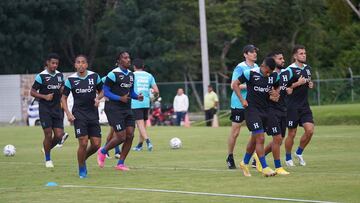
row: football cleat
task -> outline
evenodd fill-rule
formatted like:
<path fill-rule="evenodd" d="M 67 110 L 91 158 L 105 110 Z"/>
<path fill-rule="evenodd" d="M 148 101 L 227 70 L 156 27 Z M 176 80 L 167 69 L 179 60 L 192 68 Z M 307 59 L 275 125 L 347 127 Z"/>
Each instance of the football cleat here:
<path fill-rule="evenodd" d="M 254 152 L 253 157 L 256 163 L 256 169 L 260 174 L 262 171 L 262 166 L 258 157 L 256 153 L 255 154 Z"/>
<path fill-rule="evenodd" d="M 103 168 L 105 163 L 104 163 L 106 158 L 106 154 L 103 154 L 101 151 L 102 147 L 101 149 L 100 147 L 97 153 L 97 162 L 100 168 Z"/>
<path fill-rule="evenodd" d="M 249 177 L 251 177 L 251 174 L 249 170 L 248 164 L 245 164 L 242 160 L 240 163 L 240 167 L 243 172 L 244 176 Z"/>
<path fill-rule="evenodd" d="M 153 149 L 153 145 L 151 143 L 147 143 L 147 147 L 148 151 L 152 151 Z"/>
<path fill-rule="evenodd" d="M 276 168 L 275 171 L 277 174 L 282 175 L 289 175 L 290 173 L 286 171 L 283 167 L 279 167 L 281 168 Z"/>
<path fill-rule="evenodd" d="M 297 153 L 294 153 L 295 156 L 298 160 L 300 165 L 302 166 L 306 166 L 306 162 L 304 160 L 302 155 L 298 155 Z"/>
<path fill-rule="evenodd" d="M 132 149 L 135 151 L 142 151 L 142 147 L 137 147 L 137 146 Z"/>
<path fill-rule="evenodd" d="M 50 160 L 48 161 L 46 161 L 45 164 L 46 168 L 54 168 L 53 162 Z"/>
<path fill-rule="evenodd" d="M 233 158 L 228 156 L 226 160 L 228 168 L 231 169 L 236 169 L 236 166 Z"/>
<path fill-rule="evenodd" d="M 294 160 L 287 160 L 289 161 L 285 161 L 286 166 L 290 167 L 294 167 L 295 165 L 293 161 Z"/>
<path fill-rule="evenodd" d="M 114 168 L 117 170 L 125 171 L 129 171 L 130 169 L 126 166 L 123 164 L 119 164 Z"/>
<path fill-rule="evenodd" d="M 277 173 L 270 168 L 271 167 L 267 167 L 262 170 L 262 174 L 266 177 L 275 176 Z"/>

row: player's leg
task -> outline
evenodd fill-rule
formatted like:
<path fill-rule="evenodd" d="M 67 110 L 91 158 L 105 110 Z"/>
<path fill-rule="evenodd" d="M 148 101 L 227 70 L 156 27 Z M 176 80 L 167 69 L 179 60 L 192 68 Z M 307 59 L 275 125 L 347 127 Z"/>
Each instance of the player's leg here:
<path fill-rule="evenodd" d="M 134 136 L 134 127 L 132 126 L 128 126 L 126 129 L 126 138 L 124 143 L 122 147 L 122 152 L 119 159 L 118 163 L 116 167 L 117 170 L 121 170 L 125 171 L 129 170 L 129 168 L 125 166 L 125 160 L 131 148 L 132 143 Z"/>
<path fill-rule="evenodd" d="M 230 135 L 228 138 L 228 155 L 226 161 L 229 169 L 235 169 L 236 167 L 233 155 L 235 146 L 236 144 L 237 137 L 239 136 L 241 127 L 241 123 L 243 122 L 245 118 L 243 109 L 231 109 L 231 114 L 230 119 L 232 122 L 231 130 Z"/>
<path fill-rule="evenodd" d="M 305 166 L 306 164 L 302 155 L 303 153 L 303 151 L 310 141 L 313 135 L 314 129 L 314 124 L 309 122 L 302 124 L 304 128 L 305 131 L 303 135 L 300 140 L 300 144 L 297 149 L 295 153 L 295 157 L 298 159 L 299 163 L 301 166 Z"/>
<path fill-rule="evenodd" d="M 288 109 L 287 114 L 287 120 L 288 134 L 285 140 L 285 142 L 286 162 L 285 162 L 287 166 L 295 166 L 293 162 L 291 154 L 293 145 L 294 145 L 294 140 L 296 135 L 298 123 L 299 121 L 299 117 L 297 109 Z"/>
<path fill-rule="evenodd" d="M 44 129 L 43 130 L 44 134 L 43 145 L 43 149 L 45 157 L 45 166 L 48 168 L 53 168 L 54 166 L 51 159 L 51 155 L 52 135 L 52 129 L 50 128 L 46 128 Z"/>
<path fill-rule="evenodd" d="M 101 144 L 101 130 L 100 125 L 98 120 L 93 120 L 95 121 L 89 121 L 88 124 L 88 133 L 90 140 L 90 145 L 87 147 L 86 152 L 86 159 L 95 153 L 100 148 Z"/>
<path fill-rule="evenodd" d="M 211 126 L 211 109 L 207 110 L 205 110 L 205 116 L 206 126 Z"/>
<path fill-rule="evenodd" d="M 85 161 L 87 157 L 86 158 L 87 152 L 88 140 L 88 136 L 86 135 L 80 135 L 80 137 L 77 133 L 78 138 L 78 142 L 79 144 L 77 153 L 79 172 L 79 177 L 82 178 L 86 178 L 87 174 L 87 170 Z"/>

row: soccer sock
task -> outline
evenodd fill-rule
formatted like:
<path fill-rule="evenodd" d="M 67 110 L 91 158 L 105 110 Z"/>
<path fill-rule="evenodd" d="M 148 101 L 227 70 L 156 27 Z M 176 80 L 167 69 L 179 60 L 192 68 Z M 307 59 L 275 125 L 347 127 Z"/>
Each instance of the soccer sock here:
<path fill-rule="evenodd" d="M 120 154 L 120 148 L 118 144 L 116 147 L 115 145 L 115 154 Z"/>
<path fill-rule="evenodd" d="M 262 168 L 264 168 L 268 167 L 267 163 L 266 162 L 265 156 L 261 156 L 263 157 L 259 157 L 260 162 L 262 166 Z"/>
<path fill-rule="evenodd" d="M 139 142 L 137 146 L 137 148 L 141 148 L 143 144 L 142 142 Z"/>
<path fill-rule="evenodd" d="M 292 160 L 291 153 L 286 153 L 286 161 Z"/>
<path fill-rule="evenodd" d="M 303 151 L 304 150 L 300 147 L 299 146 L 296 152 L 296 154 L 301 155 L 302 155 Z"/>
<path fill-rule="evenodd" d="M 150 138 L 146 139 L 146 143 L 149 144 L 150 143 L 150 139 L 148 139 Z"/>
<path fill-rule="evenodd" d="M 45 159 L 46 161 L 50 161 L 51 160 L 50 155 L 50 151 L 49 153 L 45 153 Z"/>
<path fill-rule="evenodd" d="M 274 160 L 275 168 L 280 168 L 281 167 L 281 163 L 280 159 L 276 159 L 278 160 Z"/>
<path fill-rule="evenodd" d="M 246 153 L 243 160 L 245 164 L 249 164 L 249 162 L 252 156 L 252 154 Z"/>
<path fill-rule="evenodd" d="M 123 164 L 124 164 L 124 160 L 119 159 L 118 164 L 118 165 Z"/>
<path fill-rule="evenodd" d="M 101 147 L 101 153 L 105 155 L 106 154 L 109 152 L 106 150 L 105 150 L 104 146 L 102 149 Z"/>
<path fill-rule="evenodd" d="M 86 165 L 82 165 L 84 166 L 79 166 L 79 173 L 86 173 L 87 169 L 86 170 Z"/>

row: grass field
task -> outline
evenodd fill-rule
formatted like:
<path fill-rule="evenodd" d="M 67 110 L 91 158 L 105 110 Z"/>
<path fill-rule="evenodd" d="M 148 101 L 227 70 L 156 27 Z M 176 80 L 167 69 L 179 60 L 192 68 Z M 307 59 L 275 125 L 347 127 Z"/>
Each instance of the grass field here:
<path fill-rule="evenodd" d="M 360 144 L 360 126 L 318 126 L 312 141 L 304 153 L 307 166 L 288 169 L 291 173 L 288 177 L 281 176 L 266 178 L 252 170 L 253 177 L 244 177 L 239 169 L 235 170 L 227 170 L 225 163 L 227 148 L 226 141 L 230 130 L 229 127 L 212 128 L 198 127 L 187 128 L 165 127 L 154 127 L 149 129 L 155 148 L 153 152 L 144 151 L 138 152 L 131 151 L 126 162 L 131 169 L 127 172 L 116 171 L 112 168 L 116 163 L 114 159 L 107 160 L 105 169 L 99 169 L 94 156 L 87 161 L 89 175 L 87 179 L 79 179 L 77 172 L 77 165 L 76 156 L 77 142 L 72 134 L 62 149 L 53 149 L 52 157 L 55 165 L 55 169 L 45 169 L 43 161 L 43 156 L 40 150 L 43 135 L 40 127 L 0 127 L 0 147 L 10 143 L 17 147 L 17 153 L 15 157 L 0 156 L 0 202 L 148 202 L 275 202 L 280 200 L 273 201 L 247 198 L 241 198 L 235 195 L 242 195 L 341 202 L 360 202 L 360 158 L 359 154 Z M 235 157 L 238 163 L 244 152 L 244 148 L 248 137 L 248 131 L 243 128 L 237 143 Z M 171 150 L 168 143 L 171 138 L 177 136 L 183 141 L 183 148 L 176 150 Z M 179 191 L 230 194 L 236 196 L 211 196 L 203 194 L 175 193 L 165 191 Z M 56 182 L 60 186 L 54 187 L 45 187 L 46 182 Z M 268 156 L 268 163 L 273 167 L 272 157 Z M 66 128 L 67 132 L 73 133 L 73 128 Z M 139 188 L 151 190 L 140 192 Z M 103 132 L 107 133 L 107 127 L 103 127 Z M 161 192 L 153 189 L 167 190 Z M 92 186 L 90 187 L 74 187 L 75 186 Z M 136 137 L 134 143 L 138 142 Z"/>

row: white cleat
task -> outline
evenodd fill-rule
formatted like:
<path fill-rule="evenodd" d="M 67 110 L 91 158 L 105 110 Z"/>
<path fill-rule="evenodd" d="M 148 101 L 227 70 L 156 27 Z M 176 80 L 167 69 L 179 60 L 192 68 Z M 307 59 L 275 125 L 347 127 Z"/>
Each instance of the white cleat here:
<path fill-rule="evenodd" d="M 46 161 L 45 164 L 46 168 L 54 168 L 53 162 L 50 160 L 48 161 Z"/>
<path fill-rule="evenodd" d="M 306 162 L 304 160 L 302 155 L 297 155 L 299 154 L 294 153 L 295 156 L 298 160 L 300 165 L 302 166 L 306 166 Z"/>
<path fill-rule="evenodd" d="M 295 165 L 293 161 L 294 160 L 287 160 L 289 161 L 285 161 L 286 166 L 290 167 L 294 167 Z"/>

